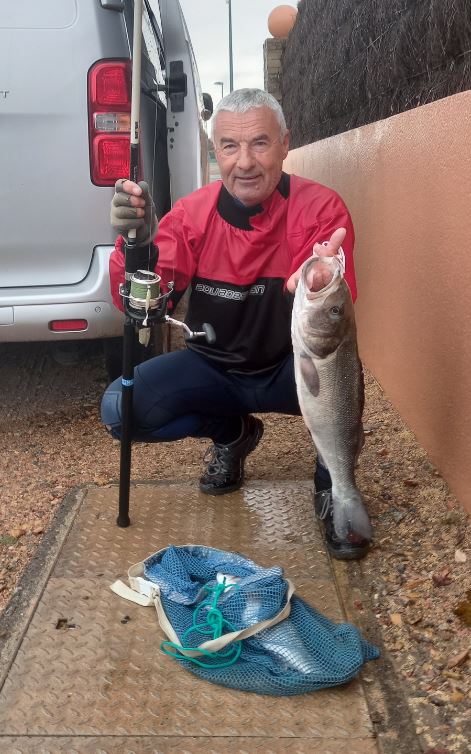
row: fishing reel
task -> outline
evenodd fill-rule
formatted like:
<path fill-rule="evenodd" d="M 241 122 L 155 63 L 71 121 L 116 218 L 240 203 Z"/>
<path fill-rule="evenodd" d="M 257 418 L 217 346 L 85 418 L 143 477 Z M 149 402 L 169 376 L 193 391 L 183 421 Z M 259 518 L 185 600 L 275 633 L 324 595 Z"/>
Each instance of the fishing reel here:
<path fill-rule="evenodd" d="M 139 269 L 132 273 L 126 273 L 126 282 L 120 285 L 119 291 L 122 298 L 125 312 L 139 330 L 139 341 L 144 345 L 148 344 L 150 337 L 150 328 L 159 323 L 166 323 L 180 328 L 185 331 L 185 339 L 189 341 L 204 337 L 208 344 L 213 344 L 216 339 L 215 331 L 209 323 L 203 323 L 201 331 L 192 331 L 185 323 L 170 317 L 167 313 L 168 302 L 174 287 L 173 281 L 168 283 L 168 290 L 165 294 L 161 292 L 160 284 L 161 278 L 153 271 Z"/>

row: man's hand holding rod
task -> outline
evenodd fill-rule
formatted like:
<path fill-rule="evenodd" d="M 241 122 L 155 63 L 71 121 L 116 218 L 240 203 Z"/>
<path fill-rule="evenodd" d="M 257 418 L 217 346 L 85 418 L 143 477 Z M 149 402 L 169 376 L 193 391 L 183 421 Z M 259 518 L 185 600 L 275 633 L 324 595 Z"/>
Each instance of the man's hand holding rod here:
<path fill-rule="evenodd" d="M 110 218 L 111 224 L 115 231 L 127 240 L 128 232 L 136 229 L 136 245 L 144 246 L 152 242 L 156 234 L 158 226 L 154 205 L 147 182 L 142 181 L 137 184 L 127 179 L 119 179 L 115 185 L 115 193 L 112 200 Z"/>

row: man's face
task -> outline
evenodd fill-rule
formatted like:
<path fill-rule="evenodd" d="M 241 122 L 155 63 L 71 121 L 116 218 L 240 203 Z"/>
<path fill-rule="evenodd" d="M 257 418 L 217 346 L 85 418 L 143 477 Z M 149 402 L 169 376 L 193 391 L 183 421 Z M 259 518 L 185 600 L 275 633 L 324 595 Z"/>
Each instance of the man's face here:
<path fill-rule="evenodd" d="M 275 114 L 269 107 L 260 107 L 251 109 L 244 113 L 236 113 L 225 111 L 219 112 L 216 118 L 213 135 L 217 160 L 224 185 L 229 192 L 247 206 L 253 206 L 262 202 L 269 197 L 276 187 L 281 177 L 283 161 L 288 154 L 289 142 L 288 132 L 281 140 L 280 126 Z"/>

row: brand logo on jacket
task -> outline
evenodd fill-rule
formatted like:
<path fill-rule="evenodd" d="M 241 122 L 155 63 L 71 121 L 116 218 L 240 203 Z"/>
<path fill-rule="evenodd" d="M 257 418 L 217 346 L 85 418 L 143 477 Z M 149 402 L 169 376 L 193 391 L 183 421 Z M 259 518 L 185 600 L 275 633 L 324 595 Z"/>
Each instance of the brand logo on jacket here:
<path fill-rule="evenodd" d="M 195 287 L 195 291 L 203 293 L 207 295 L 214 296 L 237 301 L 245 301 L 249 295 L 255 295 L 260 296 L 264 294 L 266 286 L 262 284 L 255 284 L 247 291 L 242 291 L 225 288 L 216 287 L 202 283 L 198 283 Z"/>

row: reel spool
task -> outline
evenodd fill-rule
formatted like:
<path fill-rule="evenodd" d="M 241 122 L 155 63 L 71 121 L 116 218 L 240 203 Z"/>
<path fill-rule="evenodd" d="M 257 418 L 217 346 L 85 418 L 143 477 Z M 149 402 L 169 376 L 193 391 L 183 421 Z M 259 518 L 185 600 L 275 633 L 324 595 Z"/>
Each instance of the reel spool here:
<path fill-rule="evenodd" d="M 137 270 L 131 277 L 130 283 L 129 304 L 134 310 L 147 312 L 158 307 L 159 301 L 162 297 L 160 293 L 160 285 L 161 277 L 152 271 L 144 270 Z"/>
<path fill-rule="evenodd" d="M 150 334 L 149 327 L 159 322 L 173 325 L 185 330 L 185 340 L 194 340 L 201 337 L 205 338 L 208 344 L 215 343 L 216 337 L 213 327 L 207 323 L 203 323 L 201 331 L 192 331 L 184 322 L 171 318 L 166 314 L 167 302 L 173 290 L 173 281 L 168 283 L 168 292 L 162 294 L 160 287 L 161 277 L 153 271 L 139 269 L 130 276 L 127 283 L 129 291 L 127 295 L 125 285 L 120 285 L 120 292 L 125 304 L 125 310 L 139 328 L 139 340 L 141 344 L 147 346 L 149 342 Z"/>

